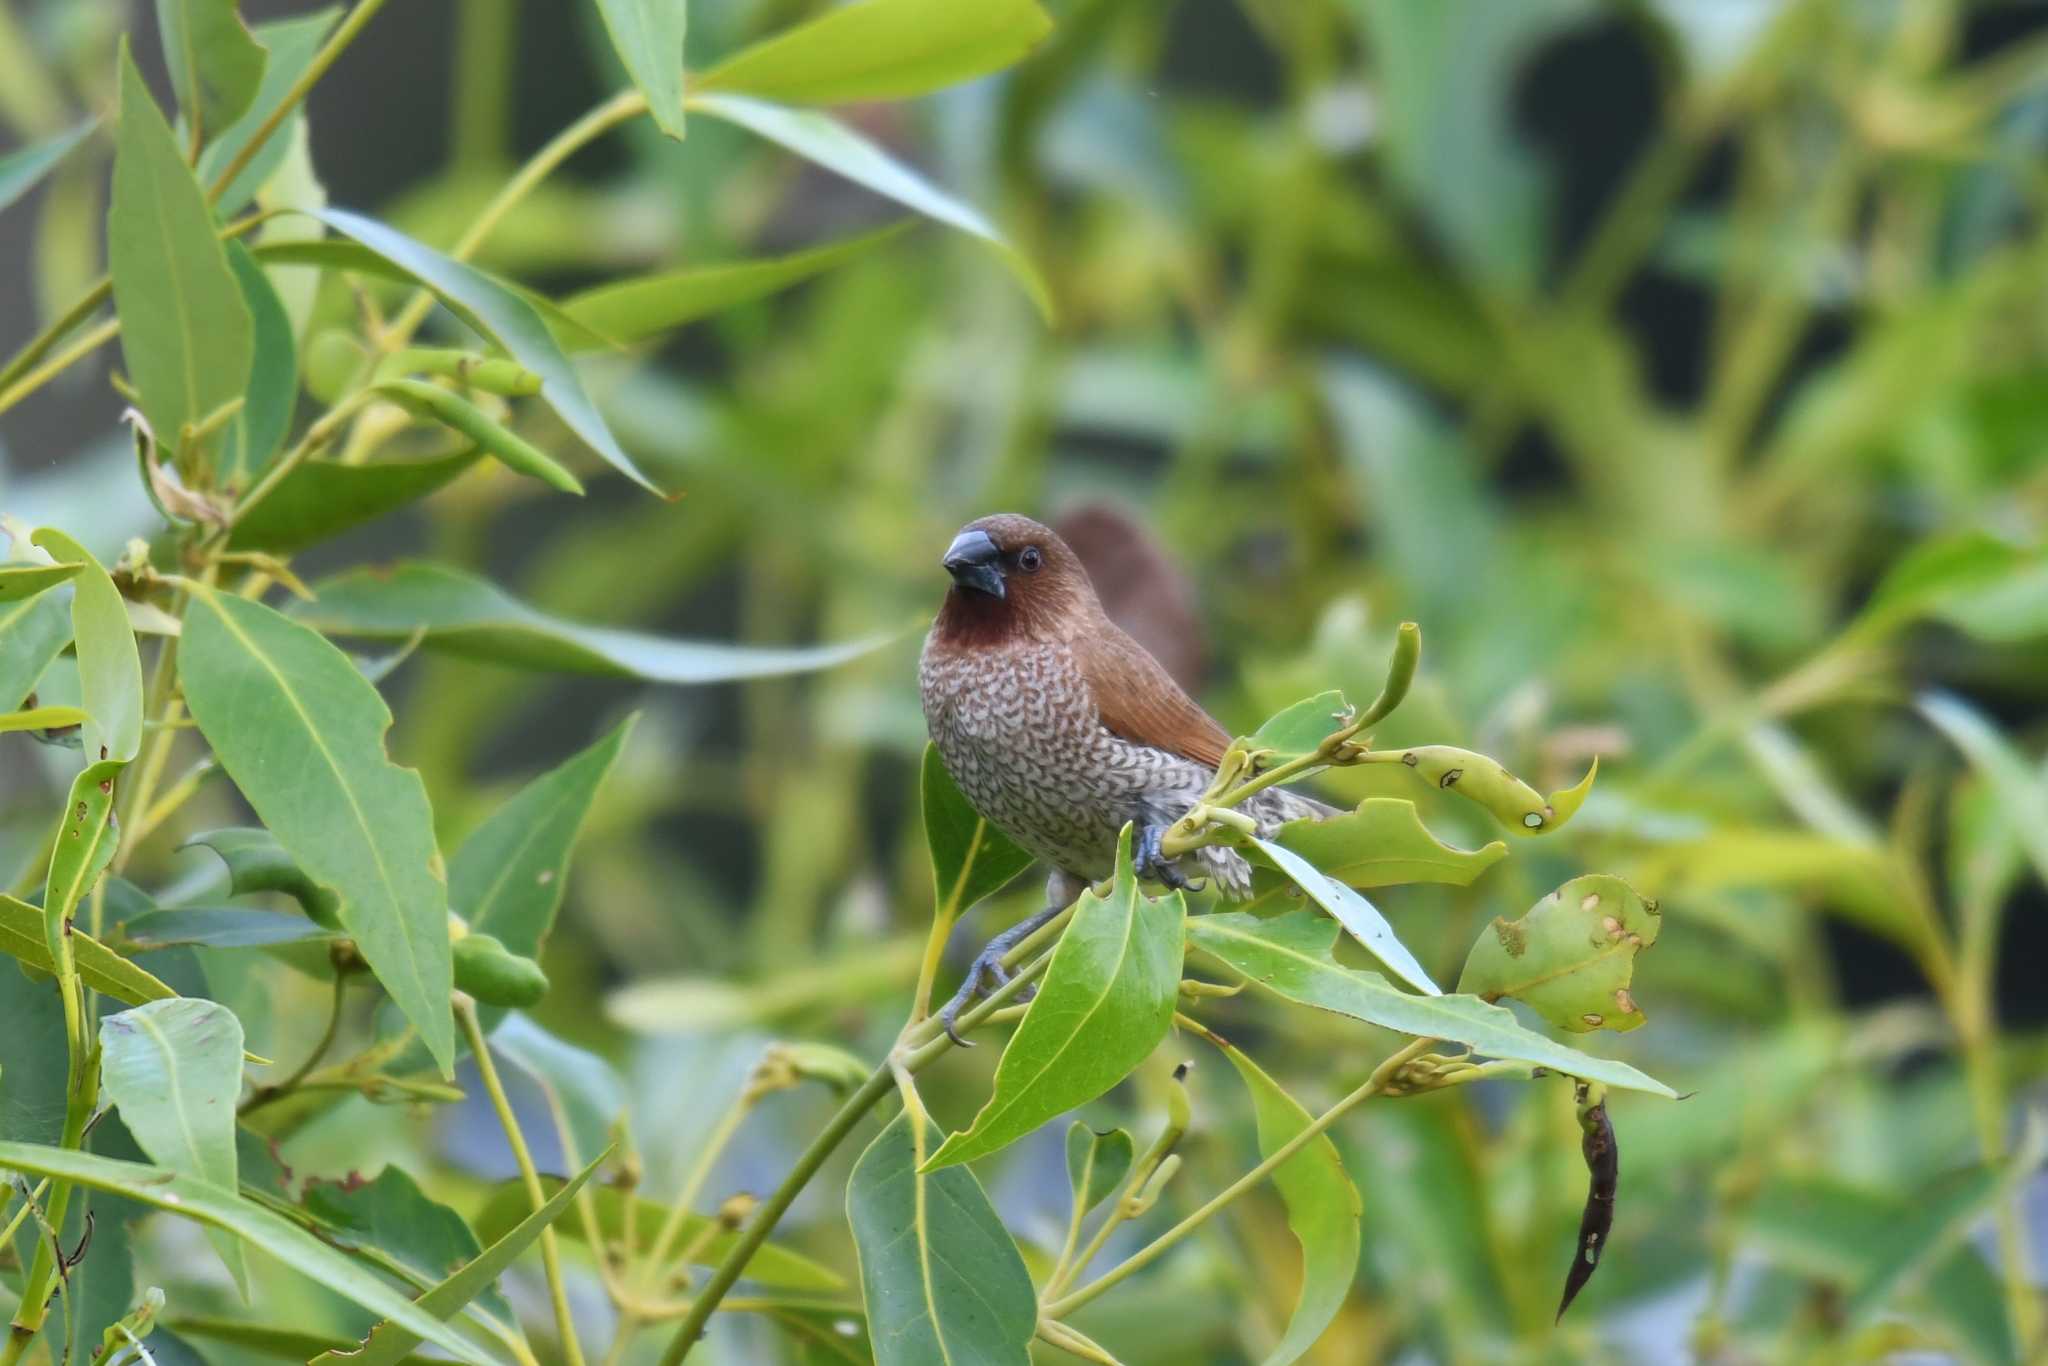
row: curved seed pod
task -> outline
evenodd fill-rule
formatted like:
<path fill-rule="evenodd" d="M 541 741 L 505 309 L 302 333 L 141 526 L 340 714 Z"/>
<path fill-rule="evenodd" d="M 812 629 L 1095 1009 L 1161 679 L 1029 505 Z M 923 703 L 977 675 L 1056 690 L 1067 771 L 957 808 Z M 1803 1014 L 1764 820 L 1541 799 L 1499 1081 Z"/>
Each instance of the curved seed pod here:
<path fill-rule="evenodd" d="M 1576 1085 L 1576 1102 L 1582 1133 L 1582 1154 L 1589 1172 L 1589 1190 L 1581 1221 L 1574 1261 L 1568 1275 L 1557 1316 L 1559 1321 L 1597 1268 L 1611 1232 L 1618 1181 L 1618 1150 L 1614 1131 L 1604 1104 L 1605 1087 L 1580 1080 Z"/>
<path fill-rule="evenodd" d="M 379 378 L 394 378 L 416 373 L 433 375 L 453 380 L 467 387 L 507 397 L 535 396 L 541 392 L 543 378 L 508 358 L 484 356 L 458 349 L 413 347 L 393 353 L 378 365 Z"/>
<path fill-rule="evenodd" d="M 1597 758 L 1585 778 L 1573 788 L 1561 790 L 1545 797 L 1488 756 L 1450 746 L 1430 745 L 1389 753 L 1402 764 L 1440 789 L 1451 791 L 1486 808 L 1510 831 L 1524 835 L 1542 834 L 1561 827 L 1582 804 L 1597 774 Z"/>
<path fill-rule="evenodd" d="M 530 1007 L 542 999 L 550 985 L 544 973 L 532 960 L 511 953 L 495 936 L 471 931 L 452 945 L 454 985 L 483 1004 L 516 1008 Z"/>
<path fill-rule="evenodd" d="M 1419 664 L 1420 644 L 1419 626 L 1414 621 L 1402 622 L 1398 628 L 1387 677 L 1380 694 L 1355 723 L 1361 728 L 1374 724 L 1395 710 L 1406 697 Z"/>
<path fill-rule="evenodd" d="M 508 430 L 456 393 L 421 381 L 404 379 L 378 381 L 375 392 L 418 416 L 438 422 L 467 437 L 512 470 L 538 479 L 562 491 L 580 495 L 584 490 L 575 476 L 537 448 Z"/>

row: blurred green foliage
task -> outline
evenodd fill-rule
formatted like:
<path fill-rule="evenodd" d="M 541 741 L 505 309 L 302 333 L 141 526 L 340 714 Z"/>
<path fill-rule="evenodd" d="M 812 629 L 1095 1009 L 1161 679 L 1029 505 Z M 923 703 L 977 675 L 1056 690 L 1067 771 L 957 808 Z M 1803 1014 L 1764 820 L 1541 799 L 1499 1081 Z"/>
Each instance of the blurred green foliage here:
<path fill-rule="evenodd" d="M 1956 0 L 1184 0 L 1049 0 L 1052 30 L 1009 72 L 909 104 L 854 106 L 843 117 L 986 215 L 1024 261 L 1025 288 L 981 244 L 923 221 L 737 293 L 643 326 L 660 341 L 580 358 L 581 381 L 632 463 L 680 500 L 652 500 L 606 470 L 537 402 L 512 424 L 590 487 L 580 505 L 493 468 L 295 560 L 301 578 L 417 555 L 476 570 L 552 618 L 774 646 L 903 634 L 819 677 L 678 689 L 587 664 L 557 678 L 507 666 L 471 632 L 381 630 L 397 760 L 420 770 L 447 850 L 527 782 L 643 712 L 589 815 L 548 950 L 539 1024 L 617 1067 L 643 1194 L 765 1192 L 832 1108 L 813 1090 L 763 1100 L 711 1172 L 690 1163 L 770 1041 L 832 1039 L 871 1059 L 893 1039 L 932 905 L 918 790 L 913 633 L 943 588 L 935 559 L 961 521 L 1003 507 L 1052 517 L 1103 502 L 1130 513 L 1164 552 L 1125 610 L 1189 649 L 1201 697 L 1234 733 L 1323 688 L 1371 692 L 1399 620 L 1420 621 L 1430 646 L 1407 705 L 1374 736 L 1380 748 L 1452 739 L 1497 756 L 1543 792 L 1569 787 L 1597 755 L 1601 780 L 1570 827 L 1472 882 L 1374 893 L 1435 979 L 1449 982 L 1485 927 L 1589 868 L 1618 873 L 1660 904 L 1662 933 L 1629 984 L 1648 1024 L 1592 1043 L 1693 1097 L 1613 1096 L 1621 1197 L 1600 1272 L 1561 1327 L 1551 1321 L 1585 1191 L 1579 1126 L 1559 1087 L 1482 1084 L 1362 1107 L 1331 1132 L 1365 1202 L 1361 1277 L 1308 1361 L 1854 1361 L 1925 1348 L 1972 1362 L 2020 1362 L 2044 1350 L 2042 1188 L 2021 1138 L 2042 1097 L 2048 591 L 2047 30 L 2038 7 Z M 477 262 L 595 319 L 642 316 L 583 292 L 621 277 L 796 255 L 892 223 L 902 210 L 714 117 L 691 115 L 680 143 L 641 119 L 537 187 L 480 248 Z M 579 47 L 535 46 L 547 5 L 471 0 L 436 10 L 448 156 L 358 208 L 447 250 L 531 149 L 519 102 L 558 79 L 600 94 L 625 87 L 596 6 L 574 6 Z M 1261 1360 L 1295 1306 L 1297 1257 L 1282 1201 L 1264 1191 L 1074 1321 L 1128 1364 Z M 0 511 L 73 530 L 106 564 L 155 526 L 106 385 L 71 383 L 5 411 Z M 369 1086 L 278 1133 L 271 1159 L 326 1180 L 397 1163 L 438 1199 L 474 1213 L 513 1170 L 481 1099 L 439 1111 Z M 120 3 L 12 0 L 0 10 L 0 121 L 24 148 L 112 109 Z M 92 136 L 3 220 L 10 355 L 98 279 L 110 137 Z M 1258 1158 L 1258 1128 L 1222 1061 L 1183 1034 L 1084 1119 L 1150 1133 L 1188 1055 L 1195 1122 L 1150 1230 Z M 1243 996 L 1202 1012 L 1314 1111 L 1365 1080 L 1395 1036 Z M 205 1360 L 273 1360 L 215 1320 L 244 1311 L 188 1226 L 135 1224 L 135 1286 L 161 1285 Z M 76 756 L 0 734 L 0 886 L 30 886 Z M 323 1028 L 327 985 L 244 958 L 210 973 L 259 1053 L 295 1061 Z M 1036 1265 L 1057 1251 L 1066 1200 L 1057 1125 L 984 1166 L 991 1199 Z M 373 43 L 412 44 L 420 7 L 393 6 L 310 102 L 307 178 L 389 92 Z M 543 1062 L 509 1080 L 520 1112 L 578 1137 L 535 1154 L 565 1177 L 601 1152 L 620 1096 L 568 1096 Z M 403 285 L 311 273 L 273 282 L 305 338 L 404 307 Z M 707 1358 L 826 1361 L 834 1325 L 786 1310 L 717 1319 Z M 368 1328 L 364 1311 L 257 1258 L 261 1319 L 335 1344 Z M 688 66 L 701 71 L 817 6 L 708 0 L 690 11 Z M 777 1242 L 857 1282 L 840 1203 L 852 1147 L 783 1222 Z M 987 1097 L 994 1048 L 940 1060 L 922 1086 L 936 1120 L 963 1130 Z M 162 833 L 129 874 L 158 888 L 202 887 L 220 865 Z M 198 773 L 184 832 L 244 822 L 229 785 Z M 1494 834 L 1470 807 L 1423 792 L 1429 827 L 1466 849 Z M 1364 766 L 1326 777 L 1332 798 L 1417 795 L 1404 776 Z M 597 1342 L 608 1314 L 585 1252 L 562 1249 Z M 1021 884 L 963 930 L 957 949 L 1037 903 Z M 549 1321 L 540 1280 L 515 1271 L 506 1287 L 529 1327 Z M 372 433 L 380 459 L 446 449 L 394 426 Z M 539 652 L 591 649 L 520 618 Z M 370 1043 L 378 1022 L 349 1013 L 343 1043 Z M 40 700 L 69 706 L 59 663 Z"/>

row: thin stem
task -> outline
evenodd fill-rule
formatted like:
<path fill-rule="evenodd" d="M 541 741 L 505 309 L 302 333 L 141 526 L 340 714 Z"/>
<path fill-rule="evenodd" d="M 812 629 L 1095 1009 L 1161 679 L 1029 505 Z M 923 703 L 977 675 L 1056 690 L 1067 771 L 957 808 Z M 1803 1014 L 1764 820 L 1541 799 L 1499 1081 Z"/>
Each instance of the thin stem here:
<path fill-rule="evenodd" d="M 223 538 L 258 505 L 308 456 L 326 444 L 351 414 L 376 397 L 375 390 L 363 388 L 348 396 L 310 426 L 300 441 L 268 470 L 262 478 L 239 500 L 220 534 Z"/>
<path fill-rule="evenodd" d="M 8 392 L 8 403 L 12 401 L 11 386 L 67 335 L 80 326 L 111 296 L 111 277 L 106 275 L 100 279 L 77 301 L 51 322 L 0 370 L 0 392 Z"/>
<path fill-rule="evenodd" d="M 546 1204 L 546 1194 L 515 1114 L 506 1095 L 473 1006 L 466 998 L 458 998 L 454 1012 L 464 1031 L 484 1085 L 511 1148 L 534 1211 Z M 561 1267 L 558 1242 L 551 1226 L 540 1231 L 540 1246 L 564 1358 L 572 1366 L 582 1366 L 584 1361 L 569 1304 Z"/>
<path fill-rule="evenodd" d="M 44 364 L 35 368 L 4 389 L 0 389 L 0 413 L 6 412 L 58 374 L 114 337 L 119 331 L 118 319 L 109 319 L 80 337 L 75 343 Z"/>
<path fill-rule="evenodd" d="M 750 1082 L 717 1122 L 684 1181 L 649 1251 L 645 1264 L 651 1276 L 660 1275 L 685 1221 L 718 1159 L 733 1136 L 764 1093 Z"/>
<path fill-rule="evenodd" d="M 21 1225 L 30 1215 L 50 1185 L 50 1178 L 45 1177 L 31 1192 L 27 1192 L 23 1205 L 0 1233 L 0 1249 L 9 1246 Z"/>
<path fill-rule="evenodd" d="M 244 1115 L 293 1091 L 309 1075 L 330 1050 L 338 1034 L 345 998 L 347 975 L 338 971 L 334 979 L 329 1013 L 323 1033 L 314 1048 L 291 1074 L 277 1084 L 258 1088 L 237 1111 Z"/>
<path fill-rule="evenodd" d="M 314 56 L 310 64 L 254 133 L 221 171 L 208 191 L 209 201 L 216 201 L 261 151 L 266 144 L 384 4 L 387 0 L 360 0 Z"/>
<path fill-rule="evenodd" d="M 1428 1050 L 1435 1040 L 1419 1038 L 1385 1059 L 1364 1084 L 1343 1098 L 1235 1182 L 1129 1258 L 1091 1283 L 1042 1306 L 1042 1317 L 1059 1318 L 1088 1303 L 1139 1270 L 1152 1263 L 1238 1197 L 1247 1192 L 1359 1104 L 1384 1090 L 1404 1064 Z"/>
<path fill-rule="evenodd" d="M 611 129 L 647 111 L 645 98 L 635 89 L 629 89 L 600 104 L 545 144 L 498 192 L 460 238 L 450 254 L 457 260 L 466 260 L 475 253 L 508 213 L 570 156 Z M 394 350 L 406 345 L 433 305 L 433 294 L 423 289 L 417 291 L 393 321 L 384 342 Z"/>
<path fill-rule="evenodd" d="M 936 909 L 924 949 L 914 993 L 912 1010 L 906 1028 L 921 1023 L 930 1015 L 930 1003 L 937 972 L 953 928 L 957 921 L 957 901 Z M 962 878 L 967 874 L 963 865 Z"/>

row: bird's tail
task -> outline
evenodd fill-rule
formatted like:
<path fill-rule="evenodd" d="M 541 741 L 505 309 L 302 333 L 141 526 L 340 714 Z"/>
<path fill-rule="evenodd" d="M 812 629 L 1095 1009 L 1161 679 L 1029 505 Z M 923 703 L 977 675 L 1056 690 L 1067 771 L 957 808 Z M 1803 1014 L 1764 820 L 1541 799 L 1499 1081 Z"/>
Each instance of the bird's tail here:
<path fill-rule="evenodd" d="M 1269 839 L 1282 824 L 1301 819 L 1325 819 L 1340 814 L 1340 810 L 1318 800 L 1276 787 L 1257 793 L 1246 801 L 1243 810 L 1259 823 L 1259 835 Z M 1245 900 L 1252 892 L 1252 868 L 1237 850 L 1219 846 L 1208 846 L 1195 853 L 1204 872 L 1214 879 L 1218 888 L 1229 901 Z"/>

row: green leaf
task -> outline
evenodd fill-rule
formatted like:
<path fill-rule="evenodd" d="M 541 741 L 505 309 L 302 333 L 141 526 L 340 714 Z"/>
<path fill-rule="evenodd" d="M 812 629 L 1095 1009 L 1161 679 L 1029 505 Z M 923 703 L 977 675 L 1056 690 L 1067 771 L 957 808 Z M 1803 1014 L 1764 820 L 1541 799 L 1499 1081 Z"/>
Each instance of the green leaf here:
<path fill-rule="evenodd" d="M 0 596 L 0 705 L 13 710 L 33 692 L 49 666 L 71 640 L 71 612 L 60 596 L 38 596 L 9 601 Z"/>
<path fill-rule="evenodd" d="M 0 733 L 40 730 L 63 729 L 82 726 L 88 718 L 81 708 L 65 706 L 40 706 L 29 710 L 0 713 Z"/>
<path fill-rule="evenodd" d="M 125 765 L 111 760 L 90 765 L 75 778 L 61 816 L 52 850 L 44 897 L 44 941 L 52 962 L 65 962 L 64 940 L 73 934 L 72 921 L 78 906 L 110 863 L 119 842 L 112 826 L 114 781 Z"/>
<path fill-rule="evenodd" d="M 3 210 L 29 191 L 97 126 L 97 119 L 84 122 L 67 131 L 0 156 L 0 210 Z"/>
<path fill-rule="evenodd" d="M 1357 1272 L 1361 1241 L 1362 1200 L 1333 1141 L 1324 1133 L 1273 1171 L 1272 1179 L 1287 1208 L 1289 1225 L 1302 1251 L 1301 1292 L 1284 1336 L 1264 1360 L 1264 1366 L 1286 1366 L 1307 1353 L 1341 1310 Z M 1252 1096 L 1260 1154 L 1267 1157 L 1312 1123 L 1312 1116 L 1251 1059 L 1220 1037 L 1209 1035 L 1240 1074 Z"/>
<path fill-rule="evenodd" d="M 1065 1146 L 1067 1171 L 1076 1206 L 1083 1212 L 1091 1210 L 1116 1192 L 1128 1173 L 1134 1154 L 1133 1140 L 1128 1132 L 1121 1129 L 1096 1132 L 1083 1121 L 1076 1120 L 1068 1128 Z"/>
<path fill-rule="evenodd" d="M 226 129 L 250 109 L 262 82 L 268 54 L 244 25 L 234 0 L 156 0 L 156 11 L 166 62 L 177 98 L 188 124 L 206 134 Z"/>
<path fill-rule="evenodd" d="M 428 1197 L 412 1177 L 396 1166 L 387 1165 L 370 1182 L 308 1180 L 302 1197 L 306 1209 L 321 1222 L 323 1233 L 345 1249 L 366 1247 L 379 1250 L 418 1275 L 426 1286 L 441 1282 L 481 1255 L 482 1244 L 456 1211 Z M 481 1293 L 487 1310 L 505 1323 L 514 1321 L 510 1306 L 487 1284 Z M 515 1225 L 532 1212 L 530 1202 L 521 1209 Z"/>
<path fill-rule="evenodd" d="M 248 1322 L 242 1319 L 180 1315 L 167 1320 L 168 1326 L 183 1337 L 240 1348 L 256 1357 L 303 1363 L 326 1351 L 351 1351 L 360 1345 L 354 1340 L 292 1326 Z M 439 1358 L 416 1354 L 403 1358 L 407 1366 L 432 1366 Z"/>
<path fill-rule="evenodd" d="M 199 162 L 201 180 L 210 186 L 277 109 L 313 61 L 341 13 L 339 6 L 329 6 L 306 14 L 259 24 L 254 35 L 269 53 L 260 84 L 248 109 L 230 127 L 209 129 L 210 140 Z M 215 208 L 223 217 L 234 214 L 250 202 L 285 162 L 303 114 L 293 111 L 217 198 Z"/>
<path fill-rule="evenodd" d="M 182 429 L 200 423 L 224 405 L 243 397 L 252 368 L 254 324 L 229 263 L 204 194 L 135 67 L 124 42 L 122 46 L 120 116 L 108 227 L 108 254 L 113 296 L 120 319 L 122 352 L 143 411 L 164 449 L 178 454 L 178 468 L 189 484 L 207 485 L 199 453 L 183 451 Z"/>
<path fill-rule="evenodd" d="M 1724 826 L 1703 837 L 1657 848 L 1633 869 L 1639 879 L 1651 885 L 1681 889 L 1691 899 L 1715 892 L 1760 887 L 1796 888 L 1815 892 L 1823 907 L 1916 951 L 1924 944 L 1925 927 L 1900 892 L 1896 869 L 1883 849 L 1801 830 Z"/>
<path fill-rule="evenodd" d="M 72 934 L 72 950 L 80 980 L 89 989 L 133 1006 L 173 998 L 179 994 L 150 973 L 105 946 L 75 925 Z M 42 973 L 55 973 L 55 965 L 44 936 L 44 911 L 12 897 L 0 895 L 0 950 Z"/>
<path fill-rule="evenodd" d="M 826 1292 L 844 1288 L 846 1282 L 837 1272 L 792 1249 L 771 1242 L 763 1244 L 751 1257 L 743 1273 L 749 1281 L 784 1290 Z M 599 1238 L 615 1246 L 625 1237 L 628 1216 L 635 1220 L 636 1245 L 644 1251 L 670 1212 L 667 1204 L 633 1196 L 616 1188 L 604 1187 L 591 1191 Z M 699 1266 L 716 1267 L 738 1242 L 738 1232 L 720 1227 L 717 1218 L 687 1213 L 681 1226 L 677 1247 L 693 1249 L 691 1260 Z M 474 1218 L 477 1235 L 487 1241 L 500 1236 L 525 1216 L 532 1206 L 522 1181 L 512 1180 L 500 1184 Z M 556 1232 L 564 1239 L 580 1242 L 588 1236 L 582 1220 L 567 1219 Z M 543 1176 L 543 1187 L 551 1191 L 560 1187 L 559 1178 Z"/>
<path fill-rule="evenodd" d="M 540 480 L 558 490 L 580 496 L 584 492 L 580 482 L 550 456 L 508 429 L 457 393 L 437 385 L 414 379 L 385 379 L 372 386 L 375 393 L 418 417 L 437 422 L 472 441 L 512 471 Z"/>
<path fill-rule="evenodd" d="M 1044 318 L 1051 318 L 1053 310 L 1049 289 L 1034 267 L 983 215 L 934 186 L 865 137 L 827 115 L 811 110 L 796 110 L 746 96 L 716 93 L 691 96 L 691 108 L 740 126 L 874 192 L 986 242 L 1024 287 Z"/>
<path fill-rule="evenodd" d="M 132 760 L 140 748 L 143 688 L 140 661 L 124 600 L 105 570 L 71 537 L 50 527 L 36 531 L 31 540 L 60 560 L 81 566 L 73 586 L 72 619 L 83 705 L 90 718 L 84 737 L 87 762 Z"/>
<path fill-rule="evenodd" d="M 184 945 L 215 948 L 264 947 L 313 939 L 330 940 L 339 936 L 300 915 L 237 907 L 182 907 L 148 912 L 129 920 L 121 928 L 128 943 L 145 950 Z"/>
<path fill-rule="evenodd" d="M 1466 995 L 1418 996 L 1398 990 L 1377 974 L 1343 967 L 1330 955 L 1336 928 L 1310 908 L 1266 919 L 1238 911 L 1192 917 L 1187 924 L 1190 945 L 1211 955 L 1243 977 L 1289 1000 L 1350 1016 L 1406 1035 L 1463 1043 L 1475 1052 L 1504 1060 L 1524 1061 L 1578 1077 L 1675 1099 L 1675 1092 L 1626 1064 L 1584 1054 L 1523 1027 L 1507 1009 Z"/>
<path fill-rule="evenodd" d="M 969 1161 L 999 1150 L 1054 1117 L 1098 1097 L 1120 1081 L 1150 1054 L 1170 1027 L 1178 995 L 1184 945 L 1185 904 L 1178 891 L 1155 900 L 1141 896 L 1130 856 L 1131 829 L 1127 825 L 1119 837 L 1114 881 L 1107 897 L 1084 891 L 1059 941 L 1037 992 L 998 1063 L 991 1097 L 968 1130 L 950 1137 L 930 1158 L 927 1171 Z"/>
<path fill-rule="evenodd" d="M 627 344 L 651 338 L 707 316 L 780 291 L 858 257 L 904 233 L 911 219 L 865 234 L 782 257 L 696 267 L 599 286 L 562 301 L 562 309 L 579 324 L 612 343 Z"/>
<path fill-rule="evenodd" d="M 683 49 L 687 23 L 686 0 L 598 0 L 597 6 L 616 53 L 633 82 L 645 98 L 651 118 L 665 134 L 680 141 L 684 136 Z"/>
<path fill-rule="evenodd" d="M 1441 844 L 1424 825 L 1413 803 L 1404 799 L 1378 797 L 1365 799 L 1355 811 L 1324 819 L 1304 819 L 1281 826 L 1273 841 L 1310 861 L 1324 875 L 1357 889 L 1423 882 L 1467 886 L 1507 854 L 1505 842 L 1494 841 L 1473 852 Z"/>
<path fill-rule="evenodd" d="M 326 209 L 314 215 L 328 226 L 361 244 L 429 289 L 464 322 L 505 349 L 513 359 L 542 378 L 541 396 L 566 425 L 613 467 L 651 492 L 661 492 L 620 447 L 539 313 L 521 294 L 477 268 L 450 258 L 373 219 L 336 209 Z"/>
<path fill-rule="evenodd" d="M 1996 795 L 2010 828 L 2014 831 L 2040 879 L 2048 884 L 2048 784 L 1989 721 L 1959 698 L 1943 693 L 1928 693 L 1916 700 L 1919 711 L 1951 740 Z"/>
<path fill-rule="evenodd" d="M 546 1229 L 566 1211 L 570 1202 L 612 1151 L 608 1147 L 536 1209 L 531 1208 L 526 1218 L 477 1256 L 419 1297 L 416 1309 L 445 1320 L 492 1287 L 499 1275 Z M 395 1366 L 424 1340 L 435 1340 L 410 1323 L 387 1314 L 387 1321 L 373 1328 L 360 1351 L 331 1350 L 315 1360 L 325 1366 Z"/>
<path fill-rule="evenodd" d="M 1263 764 L 1269 768 L 1314 753 L 1327 736 L 1349 723 L 1355 712 L 1341 691 L 1331 690 L 1293 704 L 1270 718 L 1250 737 L 1250 750 L 1273 751 Z"/>
<path fill-rule="evenodd" d="M 232 550 L 262 550 L 289 555 L 421 500 L 448 484 L 480 458 L 483 452 L 473 448 L 434 459 L 354 465 L 324 460 L 303 460 L 233 527 L 227 543 Z"/>
<path fill-rule="evenodd" d="M 103 1088 L 119 1110 L 123 1122 L 146 1154 L 160 1167 L 232 1192 L 237 1189 L 236 1104 L 242 1085 L 243 1029 L 233 1011 L 212 1001 L 180 998 L 147 1004 L 103 1018 L 100 1024 Z M 248 1272 L 244 1248 L 235 1234 L 211 1228 L 208 1235 L 246 1301 L 248 1294 Z"/>
<path fill-rule="evenodd" d="M 630 716 L 600 740 L 531 782 L 503 804 L 467 837 L 449 862 L 449 906 L 467 919 L 474 930 L 494 935 L 512 954 L 537 958 L 562 900 L 572 848 L 602 782 L 615 763 L 638 717 Z"/>
<path fill-rule="evenodd" d="M 158 1167 L 54 1147 L 0 1141 L 0 1168 L 104 1190 L 226 1231 L 366 1309 L 393 1320 L 472 1366 L 492 1366 L 491 1359 L 461 1334 L 450 1329 L 429 1310 L 413 1304 L 374 1273 L 274 1213 L 210 1183 Z"/>
<path fill-rule="evenodd" d="M 291 322 L 271 281 L 245 245 L 237 241 L 226 244 L 227 258 L 252 319 L 254 348 L 244 405 L 228 425 L 218 463 L 218 484 L 229 491 L 245 490 L 270 465 L 290 427 L 298 386 L 296 345 Z"/>
<path fill-rule="evenodd" d="M 725 91 L 792 102 L 825 104 L 913 98 L 1014 65 L 1052 29 L 1051 21 L 1033 0 L 985 0 L 962 5 L 950 0 L 863 0 L 839 7 L 733 55 L 694 81 L 695 92 Z"/>
<path fill-rule="evenodd" d="M 847 1187 L 847 1210 L 857 1247 L 870 1336 L 878 1366 L 1026 1366 L 1038 1316 L 1036 1294 L 1023 1260 L 974 1176 L 965 1167 L 921 1173 L 908 1115 L 898 1115 L 864 1151 L 854 1168 Z"/>
<path fill-rule="evenodd" d="M 271 891 L 282 892 L 296 899 L 312 923 L 331 929 L 339 927 L 336 895 L 313 880 L 268 830 L 250 827 L 231 827 L 189 837 L 180 848 L 204 846 L 220 857 L 229 874 L 229 896 Z"/>
<path fill-rule="evenodd" d="M 1442 993 L 1374 905 L 1350 887 L 1328 876 L 1293 851 L 1272 842 L 1254 838 L 1250 841 L 1335 919 L 1354 938 L 1397 975 L 1418 990 L 1433 996 Z"/>
<path fill-rule="evenodd" d="M 1490 1002 L 1507 995 L 1530 1005 L 1555 1028 L 1581 1033 L 1603 1028 L 1624 1032 L 1637 1028 L 1646 1020 L 1629 991 L 1636 954 L 1654 943 L 1662 923 L 1658 908 L 1617 877 L 1594 873 L 1569 880 L 1514 922 L 1498 916 L 1479 936 L 1467 958 L 1457 989 Z"/>
<path fill-rule="evenodd" d="M 523 667 L 679 684 L 694 684 L 808 672 L 832 667 L 877 649 L 894 634 L 839 644 L 784 649 L 669 639 L 628 631 L 570 623 L 535 610 L 482 579 L 455 568 L 412 561 L 387 569 L 352 571 L 316 585 L 316 602 L 295 607 L 295 616 L 329 635 L 403 641 L 421 632 L 426 648 Z"/>
<path fill-rule="evenodd" d="M 340 651 L 313 632 L 256 603 L 202 588 L 193 593 L 178 654 L 179 670 L 190 711 L 223 767 L 278 841 L 315 882 L 339 896 L 338 918 L 379 980 L 420 1034 L 444 1076 L 453 1074 L 454 1038 L 449 1002 L 453 984 L 445 894 L 426 791 L 417 773 L 390 763 L 383 740 L 392 718 L 381 697 Z"/>
<path fill-rule="evenodd" d="M 985 819 L 969 803 L 947 771 L 935 745 L 928 743 L 922 760 L 921 787 L 923 821 L 933 870 L 935 915 L 953 919 L 1012 880 L 1032 863 L 1034 857 Z"/>
<path fill-rule="evenodd" d="M 85 566 L 79 562 L 48 565 L 28 565 L 0 568 L 0 604 L 13 604 L 32 598 L 77 575 Z"/>

